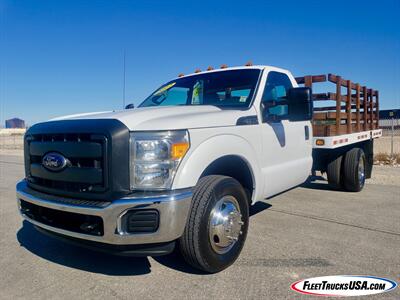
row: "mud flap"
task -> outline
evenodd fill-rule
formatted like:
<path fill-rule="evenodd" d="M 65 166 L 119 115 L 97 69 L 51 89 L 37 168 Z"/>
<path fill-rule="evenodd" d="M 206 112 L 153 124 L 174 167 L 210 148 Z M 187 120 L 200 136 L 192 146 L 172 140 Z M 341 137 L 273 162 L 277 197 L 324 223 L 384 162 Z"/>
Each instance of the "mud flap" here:
<path fill-rule="evenodd" d="M 371 178 L 372 174 L 373 164 L 373 148 L 374 140 L 369 140 L 371 141 L 366 142 L 364 147 L 364 151 L 366 159 L 366 168 L 365 170 L 366 174 L 365 174 L 367 179 Z"/>

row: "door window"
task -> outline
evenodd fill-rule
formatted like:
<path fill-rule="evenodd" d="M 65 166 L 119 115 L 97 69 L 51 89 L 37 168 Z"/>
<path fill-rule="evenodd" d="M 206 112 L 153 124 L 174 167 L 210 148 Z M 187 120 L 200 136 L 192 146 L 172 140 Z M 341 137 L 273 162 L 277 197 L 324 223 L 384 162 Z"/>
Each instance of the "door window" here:
<path fill-rule="evenodd" d="M 279 121 L 287 118 L 288 114 L 288 107 L 286 103 L 286 98 L 288 90 L 292 87 L 291 81 L 287 75 L 283 73 L 273 71 L 268 74 L 267 81 L 264 90 L 262 100 L 264 104 L 263 115 L 263 119 L 269 121 Z M 267 104 L 275 102 L 275 106 L 270 107 Z M 283 102 L 280 106 L 279 102 Z"/>

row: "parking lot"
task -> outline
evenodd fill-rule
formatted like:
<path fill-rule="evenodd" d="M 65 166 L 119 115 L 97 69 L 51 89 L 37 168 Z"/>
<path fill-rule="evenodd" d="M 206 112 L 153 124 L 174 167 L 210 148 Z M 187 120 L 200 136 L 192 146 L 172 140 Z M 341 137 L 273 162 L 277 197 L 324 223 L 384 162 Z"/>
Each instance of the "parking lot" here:
<path fill-rule="evenodd" d="M 1 299 L 27 298 L 34 299 L 88 299 L 92 298 L 115 299 L 179 299 L 183 298 L 200 299 L 210 298 L 227 299 L 277 299 L 303 297 L 290 290 L 290 284 L 297 280 L 317 276 L 347 274 L 385 277 L 399 282 L 400 266 L 400 167 L 376 166 L 374 177 L 361 193 L 349 193 L 330 191 L 325 181 L 310 182 L 281 195 L 258 203 L 252 210 L 249 232 L 244 250 L 234 265 L 219 274 L 205 275 L 187 266 L 177 254 L 155 258 L 127 258 L 111 256 L 64 244 L 39 233 L 29 223 L 23 222 L 17 211 L 15 196 L 15 182 L 23 176 L 23 160 L 19 152 L 0 155 L 0 292 Z M 369 298 L 400 298 L 400 288 L 395 291 Z"/>

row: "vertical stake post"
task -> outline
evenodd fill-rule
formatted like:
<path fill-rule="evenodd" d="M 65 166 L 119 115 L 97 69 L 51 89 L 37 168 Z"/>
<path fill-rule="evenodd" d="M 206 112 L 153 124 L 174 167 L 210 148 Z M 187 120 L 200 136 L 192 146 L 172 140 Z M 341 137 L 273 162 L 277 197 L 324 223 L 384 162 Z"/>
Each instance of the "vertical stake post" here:
<path fill-rule="evenodd" d="M 340 135 L 341 116 L 341 82 L 342 80 L 340 76 L 337 76 L 336 79 L 336 135 Z"/>

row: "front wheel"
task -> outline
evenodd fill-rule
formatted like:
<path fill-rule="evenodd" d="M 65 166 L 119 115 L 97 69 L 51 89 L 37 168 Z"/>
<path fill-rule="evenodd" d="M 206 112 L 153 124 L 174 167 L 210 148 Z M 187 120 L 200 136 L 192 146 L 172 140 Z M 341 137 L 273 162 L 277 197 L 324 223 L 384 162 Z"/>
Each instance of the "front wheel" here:
<path fill-rule="evenodd" d="M 248 200 L 245 191 L 238 181 L 230 177 L 216 175 L 212 175 L 201 178 L 195 188 L 192 200 L 192 205 L 189 217 L 183 234 L 179 241 L 181 253 L 187 262 L 194 267 L 210 273 L 218 272 L 228 267 L 237 259 L 244 245 L 247 234 L 249 218 L 249 211 Z"/>

